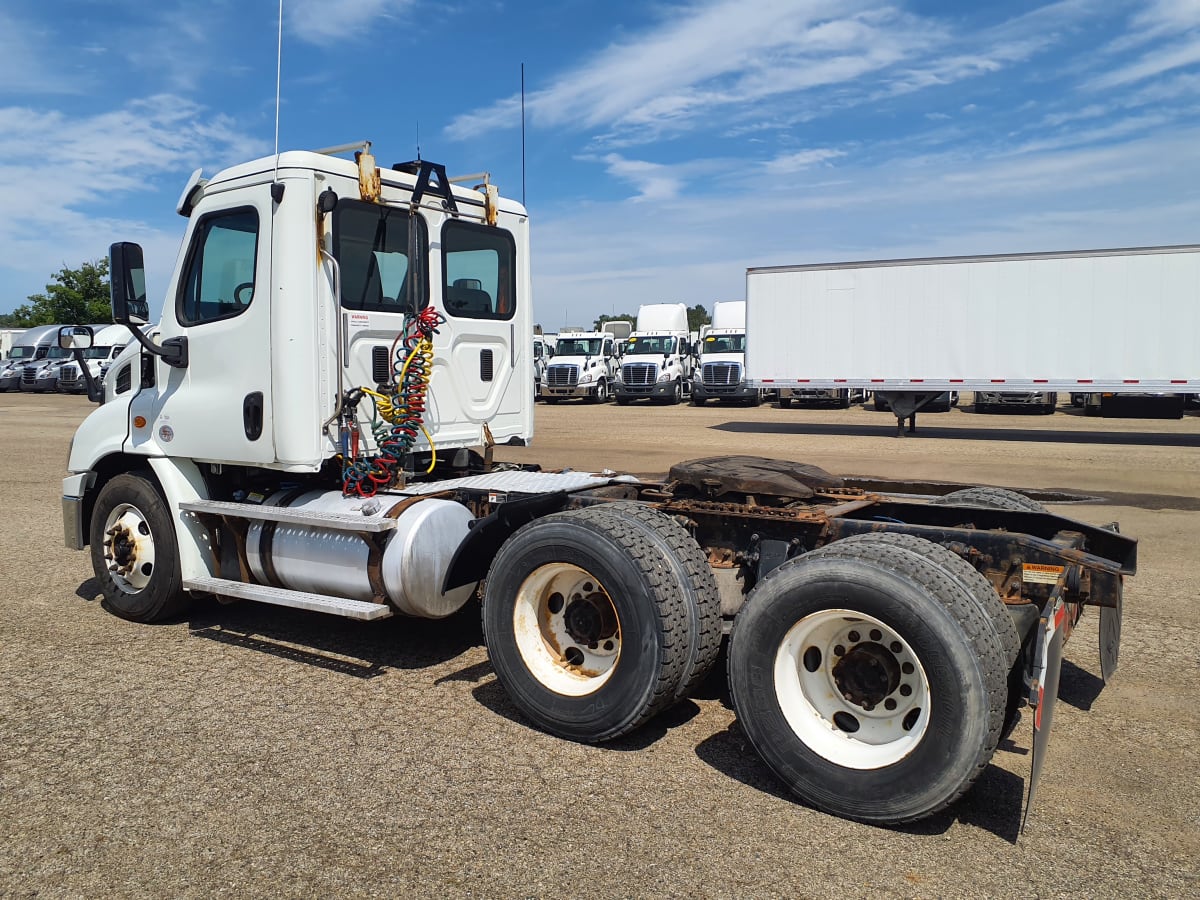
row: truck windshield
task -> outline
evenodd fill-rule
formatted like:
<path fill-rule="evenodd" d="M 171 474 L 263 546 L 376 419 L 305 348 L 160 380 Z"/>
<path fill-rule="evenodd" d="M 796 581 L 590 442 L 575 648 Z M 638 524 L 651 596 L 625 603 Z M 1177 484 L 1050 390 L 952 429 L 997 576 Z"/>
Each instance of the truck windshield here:
<path fill-rule="evenodd" d="M 676 338 L 672 336 L 639 336 L 630 339 L 626 346 L 626 353 L 634 355 L 648 355 L 655 354 L 662 355 L 675 353 Z"/>
<path fill-rule="evenodd" d="M 32 359 L 35 353 L 35 346 L 18 345 L 11 348 L 9 359 L 13 360 L 26 359 Z"/>
<path fill-rule="evenodd" d="M 47 354 L 47 358 L 52 359 L 63 359 L 72 356 L 72 351 L 63 348 L 58 346 L 52 346 Z"/>
<path fill-rule="evenodd" d="M 701 354 L 718 353 L 733 353 L 745 351 L 745 335 L 740 333 L 735 335 L 716 335 L 706 337 L 702 344 Z"/>
<path fill-rule="evenodd" d="M 581 356 L 592 356 L 599 355 L 601 348 L 601 338 L 586 338 L 574 339 L 560 338 L 557 342 L 556 355 Z"/>
<path fill-rule="evenodd" d="M 107 358 L 111 349 L 109 346 L 94 346 L 82 352 L 85 359 L 103 359 Z"/>

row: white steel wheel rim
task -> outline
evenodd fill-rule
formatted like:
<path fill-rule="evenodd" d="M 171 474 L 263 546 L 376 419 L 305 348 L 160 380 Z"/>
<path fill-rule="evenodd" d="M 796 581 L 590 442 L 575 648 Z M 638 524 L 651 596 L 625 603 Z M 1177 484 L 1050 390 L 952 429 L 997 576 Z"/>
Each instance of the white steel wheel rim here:
<path fill-rule="evenodd" d="M 774 685 L 780 708 L 793 733 L 813 752 L 836 765 L 861 770 L 882 768 L 904 759 L 920 742 L 930 721 L 931 691 L 921 662 L 906 641 L 893 629 L 877 619 L 852 610 L 828 609 L 806 615 L 789 629 L 777 649 L 774 668 Z"/>
<path fill-rule="evenodd" d="M 145 516 L 136 506 L 125 503 L 115 507 L 105 520 L 104 531 L 104 552 L 105 564 L 112 579 L 120 589 L 128 593 L 137 593 L 146 587 L 152 576 L 156 557 L 153 533 Z"/>
<path fill-rule="evenodd" d="M 579 697 L 598 691 L 611 677 L 616 668 L 621 649 L 621 629 L 615 606 L 599 580 L 583 569 L 570 563 L 551 563 L 538 568 L 527 577 L 518 589 L 513 617 L 515 643 L 522 660 L 530 674 L 545 688 L 561 695 Z"/>

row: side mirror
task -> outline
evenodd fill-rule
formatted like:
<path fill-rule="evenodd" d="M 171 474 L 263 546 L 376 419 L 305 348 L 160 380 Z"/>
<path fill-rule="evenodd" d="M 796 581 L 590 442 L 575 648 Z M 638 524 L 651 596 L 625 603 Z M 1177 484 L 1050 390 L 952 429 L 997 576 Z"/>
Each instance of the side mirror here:
<path fill-rule="evenodd" d="M 131 325 L 143 325 L 149 321 L 149 311 L 146 293 L 144 265 L 142 248 L 136 243 L 122 242 L 111 245 L 109 254 L 110 262 L 110 284 L 113 321 L 118 324 Z"/>
<path fill-rule="evenodd" d="M 83 350 L 90 349 L 93 344 L 93 333 L 90 327 L 84 326 L 67 326 L 59 329 L 58 336 L 58 344 L 61 349 L 74 350 Z"/>

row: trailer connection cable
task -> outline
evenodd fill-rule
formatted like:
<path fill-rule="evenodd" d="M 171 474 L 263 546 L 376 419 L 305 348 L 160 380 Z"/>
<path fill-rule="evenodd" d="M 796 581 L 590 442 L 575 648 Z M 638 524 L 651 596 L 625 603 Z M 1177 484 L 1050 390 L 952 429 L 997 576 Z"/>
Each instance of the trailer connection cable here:
<path fill-rule="evenodd" d="M 392 345 L 392 392 L 385 394 L 366 388 L 355 389 L 373 400 L 372 430 L 379 452 L 371 457 L 343 456 L 343 495 L 369 497 L 394 482 L 405 458 L 411 453 L 419 432 L 423 434 L 431 449 L 431 461 L 425 473 L 431 472 L 437 463 L 436 448 L 424 424 L 428 389 L 433 363 L 433 336 L 443 319 L 434 308 L 428 307 L 415 316 L 406 316 L 404 325 Z M 357 424 L 352 431 L 357 435 Z"/>

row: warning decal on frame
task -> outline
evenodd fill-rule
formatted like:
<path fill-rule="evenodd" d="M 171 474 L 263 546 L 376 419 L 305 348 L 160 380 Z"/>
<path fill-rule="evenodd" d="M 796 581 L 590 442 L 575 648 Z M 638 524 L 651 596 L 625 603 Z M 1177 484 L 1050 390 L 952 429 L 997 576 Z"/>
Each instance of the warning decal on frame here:
<path fill-rule="evenodd" d="M 1064 570 L 1064 566 L 1024 563 L 1023 568 L 1023 581 L 1029 583 L 1047 584 L 1051 585 L 1056 584 Z"/>

